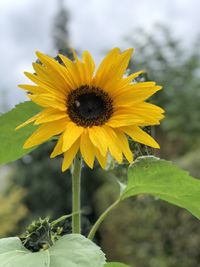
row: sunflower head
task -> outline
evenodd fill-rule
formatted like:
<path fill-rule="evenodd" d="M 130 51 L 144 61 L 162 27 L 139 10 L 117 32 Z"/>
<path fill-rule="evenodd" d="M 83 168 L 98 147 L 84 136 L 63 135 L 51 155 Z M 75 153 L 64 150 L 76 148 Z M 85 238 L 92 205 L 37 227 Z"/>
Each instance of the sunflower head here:
<path fill-rule="evenodd" d="M 152 137 L 142 130 L 142 127 L 159 124 L 163 116 L 163 109 L 155 105 L 145 102 L 149 97 L 162 88 L 154 82 L 142 82 L 136 83 L 135 78 L 139 76 L 143 71 L 138 72 L 127 76 L 124 75 L 133 51 L 133 48 L 122 52 L 117 48 L 113 48 L 100 64 L 97 70 L 95 70 L 95 64 L 91 56 L 88 51 L 84 52 L 80 60 L 74 51 L 74 61 L 62 55 L 58 55 L 62 64 L 50 57 L 39 52 L 35 53 L 41 63 L 33 63 L 34 74 L 25 72 L 25 75 L 34 83 L 31 85 L 25 84 L 18 86 L 28 91 L 28 96 L 32 101 L 41 106 L 43 110 L 18 127 L 19 128 L 31 123 L 38 125 L 37 129 L 27 140 L 24 145 L 24 148 L 29 148 L 40 144 L 50 139 L 54 136 L 58 136 L 58 141 L 51 155 L 52 158 L 60 154 L 64 154 L 62 169 L 64 171 L 68 169 L 79 150 L 84 160 L 88 166 L 92 168 L 96 157 L 102 168 L 105 168 L 108 155 L 109 154 L 119 163 L 121 163 L 124 155 L 129 162 L 133 162 L 133 156 L 128 144 L 128 136 L 135 141 L 156 148 L 160 147 Z"/>

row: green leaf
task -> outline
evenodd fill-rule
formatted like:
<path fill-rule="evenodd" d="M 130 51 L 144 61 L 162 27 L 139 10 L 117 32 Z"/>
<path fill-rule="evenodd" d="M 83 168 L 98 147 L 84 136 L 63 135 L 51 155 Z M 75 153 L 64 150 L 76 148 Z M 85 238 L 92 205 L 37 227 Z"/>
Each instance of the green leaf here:
<path fill-rule="evenodd" d="M 103 267 L 129 267 L 131 266 L 122 263 L 116 262 L 108 262 L 110 263 L 105 263 L 107 264 Z"/>
<path fill-rule="evenodd" d="M 20 240 L 16 237 L 10 237 L 12 238 L 8 238 L 0 239 L 0 257 L 1 267 L 20 267 L 24 266 L 28 267 L 32 267 L 36 266 L 45 267 L 50 266 L 46 264 L 49 262 L 49 256 L 48 251 L 45 251 L 37 253 L 32 253 L 23 247 L 23 246 Z"/>
<path fill-rule="evenodd" d="M 0 259 L 1 267 L 20 267 L 24 266 L 29 267 L 36 267 L 34 266 L 43 267 L 73 267 L 77 266 L 84 267 L 100 267 L 104 266 L 105 262 L 105 258 L 104 254 L 97 245 L 83 236 L 76 234 L 70 234 L 64 236 L 57 241 L 51 248 L 47 250 L 34 253 L 31 252 L 22 246 L 21 240 L 16 237 L 0 239 Z"/>
<path fill-rule="evenodd" d="M 129 168 L 128 175 L 128 184 L 126 188 L 121 197 L 123 199 L 140 194 L 149 194 L 153 196 L 157 197 L 170 203 L 186 209 L 199 219 L 200 219 L 200 180 L 196 179 L 192 177 L 185 171 L 177 167 L 170 162 L 165 160 L 161 160 L 157 158 L 150 156 L 138 158 L 134 164 Z"/>
<path fill-rule="evenodd" d="M 32 134 L 36 127 L 32 125 L 28 125 L 25 127 L 18 130 L 15 130 L 16 127 L 22 123 L 36 114 L 41 111 L 40 107 L 33 103 L 32 101 L 28 101 L 20 104 L 10 111 L 0 116 L 0 140 L 1 144 L 0 149 L 0 164 L 7 163 L 18 159 L 29 153 L 32 149 L 23 149 L 23 145 L 26 139 Z"/>

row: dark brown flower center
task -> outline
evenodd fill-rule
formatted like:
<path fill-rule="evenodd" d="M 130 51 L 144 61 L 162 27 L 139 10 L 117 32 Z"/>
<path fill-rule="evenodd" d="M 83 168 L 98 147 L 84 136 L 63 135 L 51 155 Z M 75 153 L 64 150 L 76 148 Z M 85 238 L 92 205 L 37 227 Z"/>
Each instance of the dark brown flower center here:
<path fill-rule="evenodd" d="M 104 124 L 111 116 L 113 112 L 113 102 L 109 95 L 101 89 L 91 86 L 84 85 L 74 90 L 68 95 L 67 104 L 67 111 L 69 116 L 72 121 L 81 126 L 86 127 L 96 126 Z"/>

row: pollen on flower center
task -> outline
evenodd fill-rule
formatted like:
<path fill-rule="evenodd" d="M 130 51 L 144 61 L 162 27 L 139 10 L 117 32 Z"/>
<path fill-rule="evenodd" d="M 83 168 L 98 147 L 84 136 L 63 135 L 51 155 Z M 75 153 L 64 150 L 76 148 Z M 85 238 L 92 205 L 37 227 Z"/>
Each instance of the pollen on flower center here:
<path fill-rule="evenodd" d="M 74 90 L 68 95 L 67 104 L 67 112 L 71 120 L 77 124 L 84 127 L 88 127 L 101 125 L 105 123 L 111 116 L 113 112 L 112 100 L 108 94 L 101 89 L 92 86 L 84 85 Z"/>

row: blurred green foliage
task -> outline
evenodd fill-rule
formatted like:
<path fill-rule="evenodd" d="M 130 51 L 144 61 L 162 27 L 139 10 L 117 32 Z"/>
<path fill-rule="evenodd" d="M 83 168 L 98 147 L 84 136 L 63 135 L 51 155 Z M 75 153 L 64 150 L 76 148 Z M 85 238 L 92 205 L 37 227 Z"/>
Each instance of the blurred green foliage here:
<path fill-rule="evenodd" d="M 178 159 L 177 159 L 176 163 L 183 168 L 187 170 L 191 173 L 191 175 L 195 177 L 199 177 L 200 179 L 200 148 L 197 146 L 198 147 L 189 152 L 184 155 Z"/>
<path fill-rule="evenodd" d="M 153 80 L 163 86 L 163 90 L 155 95 L 152 99 L 154 102 L 164 108 L 166 112 L 166 117 L 161 123 L 161 127 L 156 132 L 161 144 L 161 152 L 163 156 L 170 158 L 179 156 L 191 149 L 192 150 L 197 144 L 200 146 L 199 140 L 200 124 L 200 77 L 200 52 L 198 48 L 200 44 L 200 39 L 197 39 L 189 48 L 183 48 L 182 42 L 176 39 L 168 28 L 164 26 L 157 25 L 154 30 L 155 34 L 151 34 L 139 29 L 128 37 L 126 40 L 129 46 L 135 47 L 135 54 L 131 62 L 130 67 L 131 72 L 142 69 L 146 69 L 146 75 L 142 76 L 144 80 Z"/>
<path fill-rule="evenodd" d="M 17 232 L 20 231 L 20 222 L 28 215 L 28 211 L 26 206 L 22 203 L 22 200 L 25 195 L 25 190 L 21 188 L 18 186 L 12 186 L 12 190 L 9 186 L 0 191 L 0 197 L 0 237 L 2 238 Z"/>
<path fill-rule="evenodd" d="M 40 217 L 50 216 L 53 219 L 70 212 L 71 202 L 71 178 L 69 172 L 63 173 L 61 171 L 61 158 L 56 158 L 55 160 L 51 160 L 49 156 L 53 148 L 54 142 L 48 142 L 50 143 L 41 146 L 30 154 L 26 156 L 22 159 L 17 162 L 14 167 L 15 173 L 12 179 L 14 184 L 16 184 L 23 188 L 28 192 L 23 199 L 24 203 L 28 208 L 31 212 L 31 216 L 26 223 L 28 223 L 33 219 Z"/>

